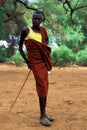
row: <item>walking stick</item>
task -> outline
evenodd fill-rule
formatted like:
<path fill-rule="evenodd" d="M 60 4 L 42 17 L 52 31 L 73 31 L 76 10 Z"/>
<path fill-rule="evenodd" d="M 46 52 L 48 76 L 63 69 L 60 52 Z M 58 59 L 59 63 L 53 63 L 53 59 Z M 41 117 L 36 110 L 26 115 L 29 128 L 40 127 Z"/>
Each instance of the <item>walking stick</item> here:
<path fill-rule="evenodd" d="M 7 114 L 5 119 L 7 119 L 7 118 L 11 111 L 17 100 L 25 84 L 30 74 L 31 70 L 28 72 L 28 74 L 24 82 L 17 95 L 14 101 Z"/>

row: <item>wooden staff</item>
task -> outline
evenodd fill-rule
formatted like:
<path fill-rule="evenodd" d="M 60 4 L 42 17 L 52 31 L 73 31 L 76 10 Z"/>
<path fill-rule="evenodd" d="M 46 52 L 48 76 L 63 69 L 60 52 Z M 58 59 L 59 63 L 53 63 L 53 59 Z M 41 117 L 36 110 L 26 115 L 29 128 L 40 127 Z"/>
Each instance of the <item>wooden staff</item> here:
<path fill-rule="evenodd" d="M 17 100 L 25 84 L 30 74 L 31 70 L 28 72 L 28 74 L 25 80 L 24 81 L 23 85 L 21 87 L 15 99 L 8 112 L 5 118 L 6 120 L 11 111 Z"/>

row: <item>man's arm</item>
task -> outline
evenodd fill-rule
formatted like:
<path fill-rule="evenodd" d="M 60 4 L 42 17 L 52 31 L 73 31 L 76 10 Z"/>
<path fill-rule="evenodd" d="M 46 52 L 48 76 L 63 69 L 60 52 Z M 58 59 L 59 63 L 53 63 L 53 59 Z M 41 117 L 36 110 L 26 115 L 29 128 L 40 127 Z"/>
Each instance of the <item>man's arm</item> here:
<path fill-rule="evenodd" d="M 23 45 L 25 38 L 29 32 L 29 29 L 28 28 L 24 28 L 21 33 L 21 35 L 19 45 L 19 51 L 21 55 L 25 61 L 29 68 L 29 62 L 23 50 Z"/>

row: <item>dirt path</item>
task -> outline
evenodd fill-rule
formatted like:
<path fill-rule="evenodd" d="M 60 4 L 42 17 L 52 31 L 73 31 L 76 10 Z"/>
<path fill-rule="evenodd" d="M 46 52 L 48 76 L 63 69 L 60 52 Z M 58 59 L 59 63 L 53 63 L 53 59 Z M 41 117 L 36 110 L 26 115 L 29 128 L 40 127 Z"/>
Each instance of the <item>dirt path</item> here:
<path fill-rule="evenodd" d="M 45 127 L 40 124 L 38 118 L 39 120 L 39 105 L 36 91 L 35 86 L 35 81 L 32 72 L 31 73 L 26 83 L 24 88 L 19 97 L 8 118 L 4 123 L 5 116 L 7 113 L 23 83 L 28 73 L 28 69 L 25 67 L 19 67 L 4 65 L 0 64 L 0 130 L 87 130 L 87 68 L 85 67 L 79 67 L 61 68 L 61 69 L 53 67 L 51 74 L 49 74 L 49 91 L 47 105 L 47 113 L 52 115 L 55 117 L 55 121 L 53 122 L 51 127 Z"/>

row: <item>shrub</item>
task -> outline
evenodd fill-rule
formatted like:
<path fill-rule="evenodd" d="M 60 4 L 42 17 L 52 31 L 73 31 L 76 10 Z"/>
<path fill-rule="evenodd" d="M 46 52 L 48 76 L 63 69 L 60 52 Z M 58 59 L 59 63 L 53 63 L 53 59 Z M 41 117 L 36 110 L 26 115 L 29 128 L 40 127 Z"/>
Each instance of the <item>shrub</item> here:
<path fill-rule="evenodd" d="M 7 53 L 7 49 L 3 46 L 1 47 L 0 48 L 0 62 L 6 62 L 8 60 Z"/>
<path fill-rule="evenodd" d="M 76 55 L 76 63 L 79 65 L 83 66 L 87 66 L 87 48 L 84 50 L 79 51 Z"/>
<path fill-rule="evenodd" d="M 51 57 L 52 59 L 53 65 L 57 65 L 58 63 L 58 51 L 59 49 L 58 48 L 54 48 L 52 47 Z"/>
<path fill-rule="evenodd" d="M 53 49 L 51 56 L 53 61 L 53 65 L 66 66 L 70 64 L 71 62 L 75 60 L 75 58 L 74 54 L 73 54 L 71 49 L 70 49 L 64 45 L 61 45 L 59 48 Z"/>
<path fill-rule="evenodd" d="M 24 62 L 24 61 L 20 54 L 18 50 L 17 50 L 14 55 L 10 58 L 10 61 L 15 61 L 15 63 L 20 64 Z"/>
<path fill-rule="evenodd" d="M 66 38 L 65 42 L 66 46 L 71 49 L 75 52 L 77 52 L 83 48 L 81 47 L 85 46 L 83 44 L 84 38 L 85 38 L 83 33 L 82 30 L 81 26 L 72 26 L 74 27 L 67 26 L 67 28 L 65 30 L 65 40 Z"/>

